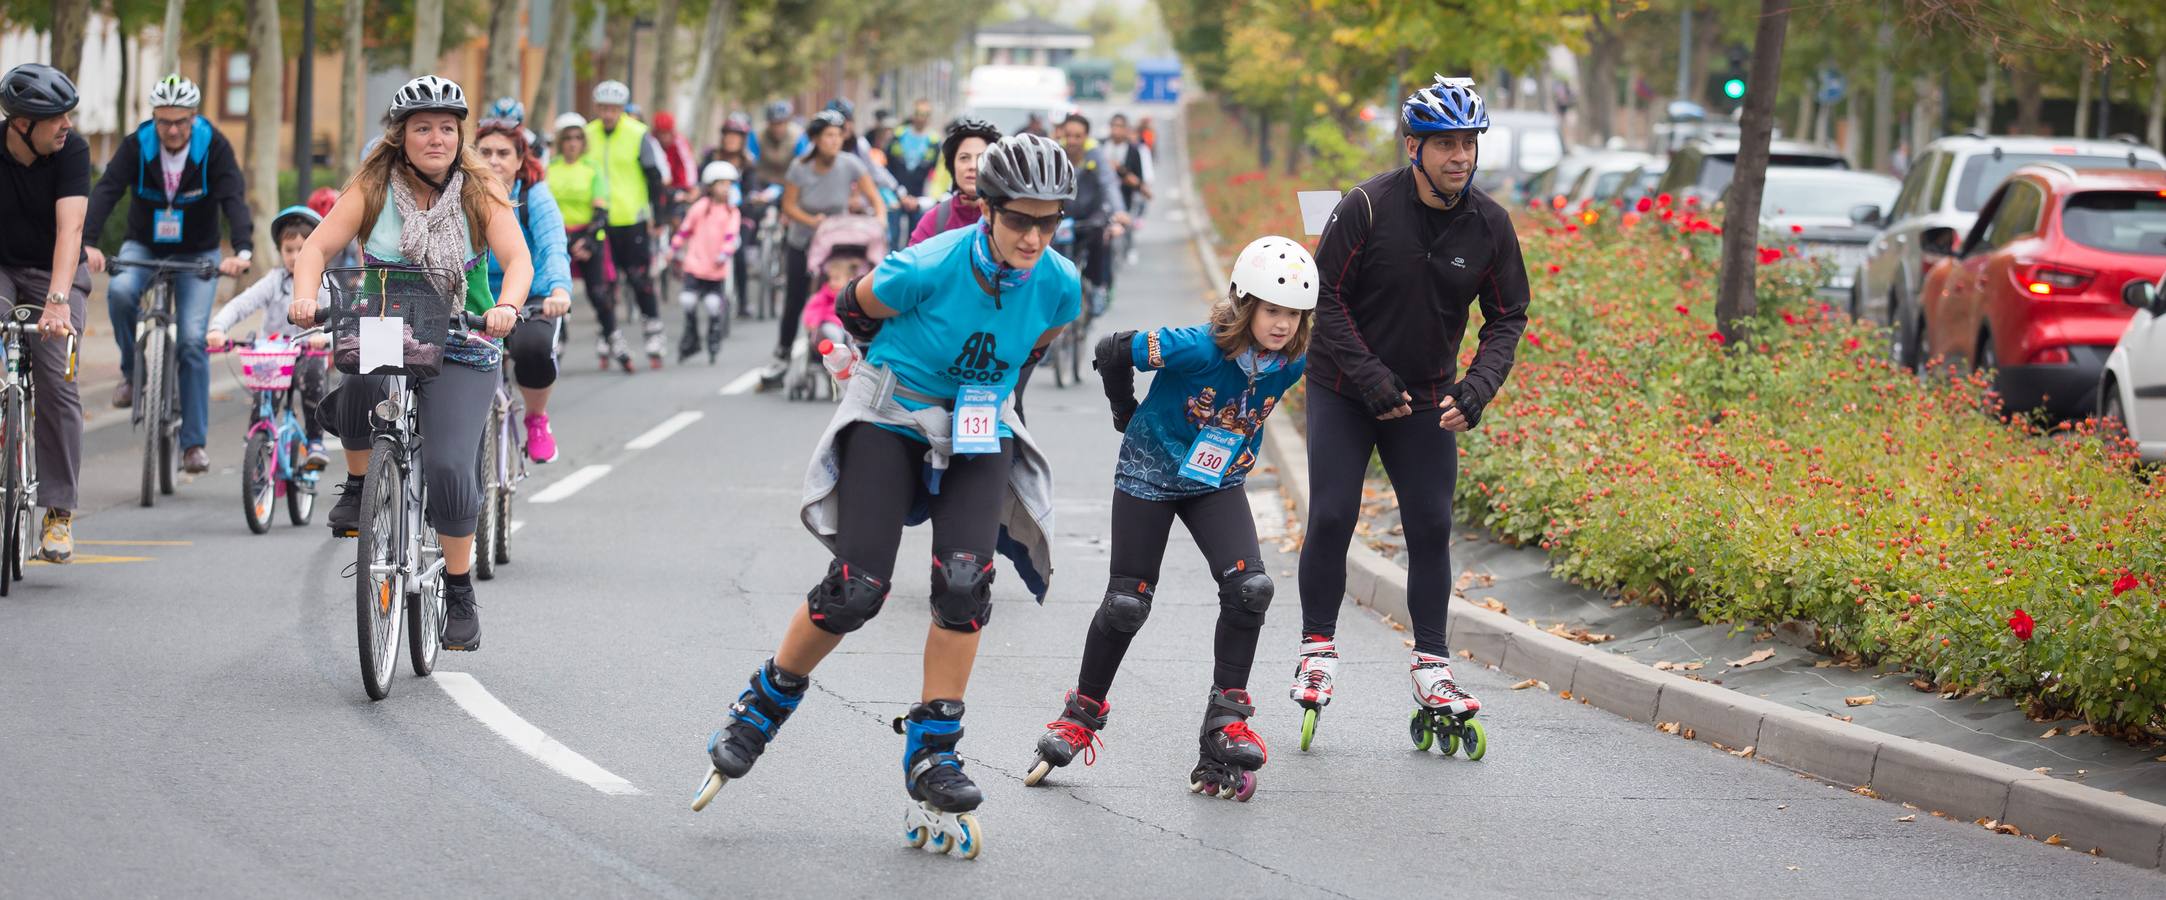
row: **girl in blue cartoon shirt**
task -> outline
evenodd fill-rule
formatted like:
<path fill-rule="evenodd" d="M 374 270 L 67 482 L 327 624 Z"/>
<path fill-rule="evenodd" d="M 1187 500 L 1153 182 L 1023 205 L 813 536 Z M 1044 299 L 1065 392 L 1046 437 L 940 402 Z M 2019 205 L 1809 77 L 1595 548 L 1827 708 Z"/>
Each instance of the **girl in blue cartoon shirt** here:
<path fill-rule="evenodd" d="M 1235 261 L 1228 296 L 1215 305 L 1208 324 L 1113 334 L 1097 343 L 1095 363 L 1112 406 L 1115 427 L 1123 431 L 1112 508 L 1112 541 L 1109 585 L 1087 634 L 1076 689 L 1068 694 L 1064 711 L 1038 743 L 1038 761 L 1025 780 L 1032 785 L 1091 746 L 1108 713 L 1107 693 L 1131 641 L 1149 614 L 1171 523 L 1177 516 L 1185 523 L 1219 583 L 1220 612 L 1215 633 L 1213 686 L 1203 718 L 1200 759 L 1190 777 L 1191 791 L 1247 801 L 1255 788 L 1255 772 L 1266 760 L 1265 744 L 1245 723 L 1254 710 L 1246 686 L 1273 585 L 1264 567 L 1243 483 L 1261 443 L 1263 423 L 1284 393 L 1302 377 L 1320 281 L 1311 253 L 1289 238 L 1268 236 L 1250 243 Z M 1137 370 L 1158 372 L 1140 406 L 1132 395 Z"/>

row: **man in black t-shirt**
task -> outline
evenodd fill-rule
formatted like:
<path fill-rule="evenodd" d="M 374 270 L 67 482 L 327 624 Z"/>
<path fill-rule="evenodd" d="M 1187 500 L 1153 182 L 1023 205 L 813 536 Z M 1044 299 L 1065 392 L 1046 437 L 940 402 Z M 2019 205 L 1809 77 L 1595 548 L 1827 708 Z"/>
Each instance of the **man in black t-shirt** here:
<path fill-rule="evenodd" d="M 22 64 L 0 77 L 0 111 L 5 113 L 0 158 L 0 301 L 9 306 L 40 305 L 39 338 L 34 344 L 35 438 L 39 486 L 38 504 L 46 507 L 39 555 L 50 562 L 65 563 L 72 558 L 72 510 L 76 508 L 83 416 L 76 385 L 67 379 L 67 337 L 82 329 L 91 280 L 82 249 L 90 181 L 89 144 L 73 130 L 69 114 L 79 101 L 75 86 L 60 71 L 41 64 Z"/>

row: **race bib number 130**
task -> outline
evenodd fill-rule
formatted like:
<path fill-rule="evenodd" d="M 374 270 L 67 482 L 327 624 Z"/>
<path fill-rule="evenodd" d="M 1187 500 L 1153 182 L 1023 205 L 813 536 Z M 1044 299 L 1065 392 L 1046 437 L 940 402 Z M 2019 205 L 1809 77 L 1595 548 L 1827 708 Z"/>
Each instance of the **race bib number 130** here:
<path fill-rule="evenodd" d="M 1188 451 L 1179 473 L 1182 477 L 1215 487 L 1220 486 L 1232 463 L 1239 453 L 1244 440 L 1242 436 L 1226 429 L 1208 427 L 1201 430 Z"/>

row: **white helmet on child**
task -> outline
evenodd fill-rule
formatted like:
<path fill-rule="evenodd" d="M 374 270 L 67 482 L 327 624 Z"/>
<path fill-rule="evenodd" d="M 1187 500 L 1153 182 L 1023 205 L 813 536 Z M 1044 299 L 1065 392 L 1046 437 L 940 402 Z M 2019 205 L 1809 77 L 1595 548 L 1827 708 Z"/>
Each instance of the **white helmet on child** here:
<path fill-rule="evenodd" d="M 1312 310 L 1316 307 L 1320 283 L 1319 270 L 1310 252 L 1299 243 L 1289 238 L 1273 235 L 1260 238 L 1247 245 L 1234 262 L 1230 276 L 1231 288 L 1235 296 L 1251 296 L 1289 309 Z"/>
<path fill-rule="evenodd" d="M 739 180 L 740 174 L 736 166 L 728 161 L 718 160 L 706 164 L 702 170 L 701 177 L 702 186 L 721 181 L 735 182 Z"/>

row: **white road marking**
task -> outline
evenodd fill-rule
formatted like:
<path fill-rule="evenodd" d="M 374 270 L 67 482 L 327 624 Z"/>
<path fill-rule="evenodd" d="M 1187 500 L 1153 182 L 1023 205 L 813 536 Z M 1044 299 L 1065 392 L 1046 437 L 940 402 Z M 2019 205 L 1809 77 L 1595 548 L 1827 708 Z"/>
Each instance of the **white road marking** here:
<path fill-rule="evenodd" d="M 515 534 L 526 524 L 524 520 L 513 520 L 510 524 L 507 534 Z"/>
<path fill-rule="evenodd" d="M 762 368 L 755 368 L 747 371 L 721 388 L 719 392 L 722 396 L 742 395 L 751 392 L 759 385 Z"/>
<path fill-rule="evenodd" d="M 612 466 L 604 464 L 595 464 L 583 467 L 563 479 L 552 484 L 535 494 L 528 502 L 539 504 L 553 503 L 569 497 L 578 491 L 606 475 L 612 470 Z"/>
<path fill-rule="evenodd" d="M 602 793 L 613 795 L 635 795 L 641 793 L 635 786 L 561 744 L 505 706 L 468 673 L 439 671 L 431 680 L 447 693 L 463 710 L 518 749 L 563 775 L 584 783 Z"/>
<path fill-rule="evenodd" d="M 1254 489 L 1246 492 L 1259 541 L 1282 540 L 1285 535 L 1284 512 L 1279 492 L 1269 489 Z"/>
<path fill-rule="evenodd" d="M 684 428 L 701 419 L 704 414 L 699 411 L 684 411 L 676 414 L 625 444 L 627 450 L 643 450 L 652 448 Z"/>

